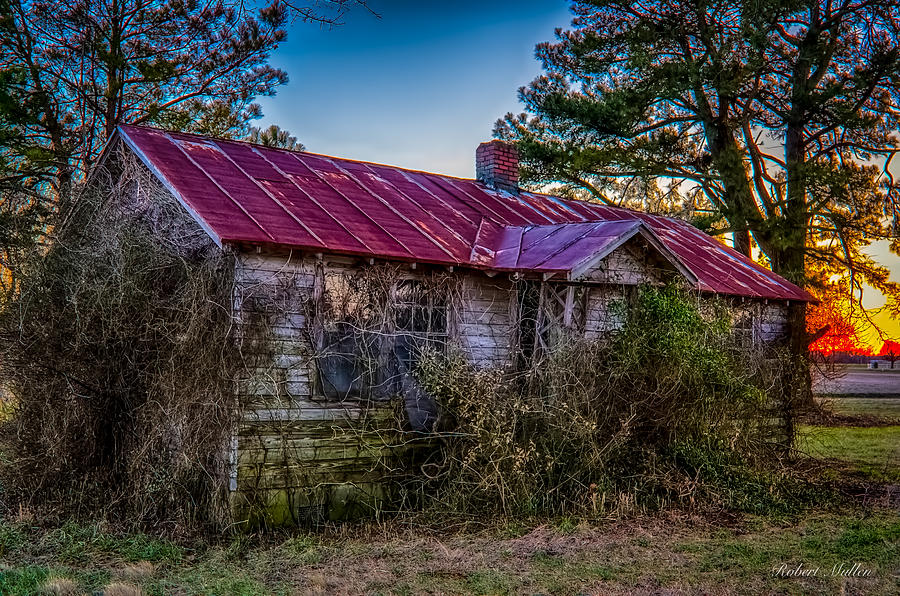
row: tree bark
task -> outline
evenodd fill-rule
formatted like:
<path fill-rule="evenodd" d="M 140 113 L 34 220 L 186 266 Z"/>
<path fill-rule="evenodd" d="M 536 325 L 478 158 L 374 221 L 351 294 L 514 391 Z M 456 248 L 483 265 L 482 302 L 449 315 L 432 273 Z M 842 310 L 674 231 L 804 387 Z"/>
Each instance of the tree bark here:
<path fill-rule="evenodd" d="M 807 233 L 809 222 L 807 203 L 807 186 L 805 178 L 805 148 L 803 142 L 802 110 L 797 109 L 793 115 L 795 119 L 788 125 L 786 133 L 785 153 L 787 169 L 787 203 L 784 209 L 785 222 L 779 247 L 770 254 L 773 271 L 801 286 L 805 284 L 806 271 Z M 783 380 L 782 396 L 785 421 L 790 441 L 794 438 L 794 421 L 797 413 L 814 406 L 809 358 L 810 337 L 806 328 L 807 303 L 796 302 L 789 305 L 787 346 L 789 353 L 788 367 Z"/>
<path fill-rule="evenodd" d="M 733 239 L 734 249 L 744 255 L 752 258 L 751 250 L 750 233 L 746 230 L 737 230 L 733 232 Z"/>

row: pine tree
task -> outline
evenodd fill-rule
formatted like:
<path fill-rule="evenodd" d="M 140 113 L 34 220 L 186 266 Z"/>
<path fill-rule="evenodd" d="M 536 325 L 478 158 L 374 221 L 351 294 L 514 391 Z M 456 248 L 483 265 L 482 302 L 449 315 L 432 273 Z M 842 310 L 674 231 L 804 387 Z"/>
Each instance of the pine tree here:
<path fill-rule="evenodd" d="M 305 147 L 297 138 L 278 126 L 273 124 L 264 129 L 256 127 L 250 127 L 249 134 L 245 137 L 247 141 L 269 147 L 279 148 L 296 151 L 304 151 Z"/>
<path fill-rule="evenodd" d="M 24 89 L 25 74 L 18 67 L 7 67 L 0 71 L 0 305 L 17 288 L 14 274 L 33 251 L 40 236 L 41 228 L 50 208 L 43 194 L 53 174 L 52 155 L 25 134 L 26 127 L 38 124 L 36 112 Z"/>
<path fill-rule="evenodd" d="M 703 213 L 704 224 L 719 234 L 732 233 L 736 249 L 750 256 L 754 241 L 763 259 L 775 271 L 803 285 L 849 273 L 854 290 L 866 283 L 887 294 L 891 309 L 900 312 L 900 288 L 864 250 L 874 240 L 889 239 L 893 251 L 900 253 L 896 230 L 900 208 L 898 188 L 887 169 L 900 144 L 900 2 L 760 1 L 749 3 L 728 0 L 625 3 L 596 0 L 575 3 L 573 29 L 558 32 L 558 41 L 536 48 L 546 72 L 519 93 L 528 113 L 507 116 L 497 123 L 496 134 L 516 141 L 523 160 L 523 179 L 534 184 L 560 183 L 589 193 L 598 201 L 617 202 L 610 186 L 636 176 L 648 187 L 667 186 L 675 202 L 685 201 L 687 213 Z M 793 309 L 791 346 L 799 364 L 808 346 L 804 306 Z"/>
<path fill-rule="evenodd" d="M 285 73 L 268 65 L 269 54 L 285 37 L 284 25 L 288 15 L 284 6 L 276 2 L 251 15 L 227 4 L 192 0 L 77 0 L 65 3 L 41 1 L 0 0 L 5 5 L 0 26 L 0 59 L 4 65 L 20 64 L 26 77 L 24 91 L 39 113 L 38 122 L 27 127 L 27 135 L 53 153 L 56 169 L 53 191 L 59 198 L 67 195 L 73 182 L 81 180 L 99 154 L 107 138 L 119 123 L 146 124 L 224 135 L 246 133 L 248 122 L 260 114 L 255 97 L 272 94 L 287 78 Z"/>

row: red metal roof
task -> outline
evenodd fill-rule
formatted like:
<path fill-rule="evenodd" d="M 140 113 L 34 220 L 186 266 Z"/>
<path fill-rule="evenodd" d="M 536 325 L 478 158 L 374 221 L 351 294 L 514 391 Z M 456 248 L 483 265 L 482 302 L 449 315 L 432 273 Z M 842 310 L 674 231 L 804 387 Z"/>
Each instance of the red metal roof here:
<path fill-rule="evenodd" d="M 582 263 L 610 251 L 638 232 L 659 248 L 701 290 L 732 295 L 787 300 L 813 300 L 808 293 L 681 220 L 523 191 L 516 195 L 491 189 L 476 181 L 394 167 L 135 126 L 119 126 L 121 138 L 162 181 L 218 244 L 262 244 L 317 251 L 490 269 L 570 273 Z"/>

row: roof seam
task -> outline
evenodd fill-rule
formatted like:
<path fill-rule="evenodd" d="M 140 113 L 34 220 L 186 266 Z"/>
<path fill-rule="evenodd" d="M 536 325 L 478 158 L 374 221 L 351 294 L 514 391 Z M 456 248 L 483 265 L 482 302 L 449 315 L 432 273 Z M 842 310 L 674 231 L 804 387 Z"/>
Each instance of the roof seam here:
<path fill-rule="evenodd" d="M 414 230 L 437 247 L 453 260 L 457 260 L 455 256 L 442 244 L 400 212 L 379 195 L 363 185 L 350 173 L 339 165 L 332 161 L 333 164 L 353 181 L 358 186 L 365 192 L 380 202 L 404 221 Z"/>
<path fill-rule="evenodd" d="M 294 158 L 313 174 L 314 176 L 340 196 L 350 205 L 358 211 L 375 226 L 380 229 L 395 243 L 405 252 L 415 260 L 416 256 L 412 252 L 391 233 L 375 220 L 352 200 L 332 185 L 319 174 L 319 172 L 299 160 L 294 152 L 290 152 Z"/>
<path fill-rule="evenodd" d="M 255 184 L 267 196 L 276 204 L 295 222 L 325 248 L 328 245 L 311 229 L 292 213 L 288 210 L 286 206 L 282 203 L 267 189 L 257 180 L 251 176 L 218 145 L 218 143 L 213 143 L 228 161 L 234 165 L 241 173 Z"/>
<path fill-rule="evenodd" d="M 508 219 L 476 197 L 475 197 L 465 189 L 459 187 L 447 180 L 439 178 L 434 182 L 439 186 L 448 185 L 459 193 L 463 193 L 472 201 L 473 201 L 481 207 L 481 210 L 488 211 L 496 217 L 496 223 L 500 223 L 502 225 L 514 225 Z M 468 205 L 467 201 L 461 200 Z"/>
<path fill-rule="evenodd" d="M 519 228 L 519 235 L 517 243 L 518 251 L 517 249 L 516 261 L 515 265 L 518 269 L 523 251 L 522 243 L 524 239 L 524 236 L 528 228 L 524 226 Z"/>
<path fill-rule="evenodd" d="M 528 246 L 522 246 L 522 250 L 523 252 L 529 249 L 546 240 L 552 236 L 561 232 L 565 224 L 558 224 L 554 225 L 546 226 L 547 227 L 553 227 L 554 229 L 544 236 L 532 241 Z M 533 229 L 537 227 L 546 227 L 544 226 L 529 226 L 529 229 Z M 524 235 L 523 238 L 524 241 Z"/>
<path fill-rule="evenodd" d="M 453 206 L 416 180 L 411 176 L 409 171 L 398 169 L 397 171 L 409 181 L 417 186 L 453 211 L 459 214 L 459 216 L 476 225 L 480 224 L 480 219 L 478 223 L 473 219 L 458 209 Z M 460 202 L 464 204 L 472 210 L 476 210 L 473 206 L 466 202 L 461 200 Z M 433 183 L 445 192 L 448 192 L 435 181 Z M 483 219 L 483 215 L 478 216 Z M 426 174 L 419 174 L 424 176 Z"/>
<path fill-rule="evenodd" d="M 309 193 L 297 184 L 291 175 L 283 170 L 254 147 L 251 148 L 274 169 L 279 173 L 294 187 L 318 207 L 352 238 L 369 251 L 373 253 L 377 252 L 369 246 L 361 239 L 352 232 L 339 220 L 335 217 L 317 200 Z"/>
<path fill-rule="evenodd" d="M 474 264 L 475 260 L 475 253 L 478 247 L 480 246 L 479 243 L 483 226 L 486 220 L 485 216 L 482 216 L 477 229 L 475 238 L 472 245 L 472 249 L 470 251 L 469 262 Z"/>
<path fill-rule="evenodd" d="M 394 190 L 400 195 L 415 205 L 445 229 L 457 238 L 462 243 L 467 245 L 469 243 L 454 229 L 445 223 L 421 204 L 413 197 L 394 185 Z M 449 206 L 443 201 L 413 181 L 411 181 L 433 197 L 439 202 L 453 211 L 461 218 L 471 222 L 471 220 L 456 209 Z M 373 171 L 370 167 L 366 166 L 370 173 L 374 176 L 378 176 L 377 172 Z"/>
<path fill-rule="evenodd" d="M 277 240 L 237 201 L 202 167 L 189 155 L 179 143 L 168 134 L 163 135 L 196 167 L 233 203 L 267 236 L 274 242 Z"/>
<path fill-rule="evenodd" d="M 520 194 L 514 197 L 517 203 L 521 204 L 528 208 L 536 214 L 545 219 L 549 222 L 554 222 L 548 216 L 535 206 L 530 203 L 527 199 L 527 195 Z M 555 215 L 560 216 L 561 214 L 554 211 Z"/>

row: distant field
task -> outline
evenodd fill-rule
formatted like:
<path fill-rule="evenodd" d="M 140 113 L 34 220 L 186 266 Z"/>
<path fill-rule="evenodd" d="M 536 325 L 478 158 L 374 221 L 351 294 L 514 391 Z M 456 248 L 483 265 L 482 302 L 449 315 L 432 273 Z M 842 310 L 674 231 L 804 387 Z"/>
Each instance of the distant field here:
<path fill-rule="evenodd" d="M 900 425 L 900 397 L 854 397 L 832 396 L 824 396 L 820 398 L 820 402 L 826 405 L 837 414 L 853 416 L 871 416 L 883 419 L 896 420 Z"/>
<path fill-rule="evenodd" d="M 895 369 L 868 369 L 862 366 L 854 365 L 846 366 L 841 370 L 837 370 L 837 378 L 817 378 L 814 374 L 814 391 L 819 395 L 894 396 L 900 398 L 900 362 Z"/>
<path fill-rule="evenodd" d="M 886 396 L 858 397 L 826 396 L 820 398 L 820 402 L 828 409 L 845 416 L 859 417 L 859 424 L 850 423 L 836 426 L 819 426 L 805 425 L 801 427 L 797 446 L 800 451 L 810 456 L 827 460 L 837 464 L 840 469 L 853 472 L 872 481 L 893 483 L 900 482 L 900 396 L 892 397 Z M 871 419 L 882 420 L 881 425 L 872 423 Z"/>

